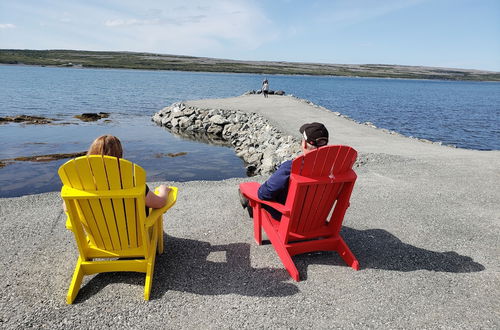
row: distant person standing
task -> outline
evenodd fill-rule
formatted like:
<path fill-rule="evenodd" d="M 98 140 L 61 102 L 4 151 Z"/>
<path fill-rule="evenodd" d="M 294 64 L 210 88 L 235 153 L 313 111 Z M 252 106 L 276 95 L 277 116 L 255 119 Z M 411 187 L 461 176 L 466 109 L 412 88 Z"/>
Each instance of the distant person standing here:
<path fill-rule="evenodd" d="M 262 88 L 262 92 L 265 98 L 269 97 L 268 96 L 269 88 L 269 83 L 267 79 L 267 78 L 263 81 Z"/>

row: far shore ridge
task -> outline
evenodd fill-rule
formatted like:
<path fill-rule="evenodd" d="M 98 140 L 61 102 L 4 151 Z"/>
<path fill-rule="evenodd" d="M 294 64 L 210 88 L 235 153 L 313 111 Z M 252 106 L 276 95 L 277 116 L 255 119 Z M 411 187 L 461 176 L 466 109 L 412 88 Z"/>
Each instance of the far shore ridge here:
<path fill-rule="evenodd" d="M 266 61 L 247 61 L 175 55 L 128 52 L 113 52 L 70 50 L 38 50 L 0 49 L 0 64 L 15 65 L 34 65 L 79 68 L 111 68 L 157 70 L 242 73 L 271 74 L 304 75 L 315 75 L 384 78 L 458 80 L 492 81 L 500 81 L 500 73 L 492 71 L 452 68 L 378 64 L 338 64 Z"/>

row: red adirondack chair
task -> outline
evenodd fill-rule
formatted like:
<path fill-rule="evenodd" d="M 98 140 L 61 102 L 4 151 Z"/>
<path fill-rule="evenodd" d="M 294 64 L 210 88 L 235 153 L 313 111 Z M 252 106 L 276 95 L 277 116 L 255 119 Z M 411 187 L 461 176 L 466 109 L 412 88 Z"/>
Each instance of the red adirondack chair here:
<path fill-rule="evenodd" d="M 319 148 L 295 159 L 292 164 L 288 193 L 285 205 L 274 202 L 260 200 L 257 195 L 257 191 L 260 185 L 256 182 L 240 183 L 240 192 L 249 199 L 250 205 L 253 209 L 254 225 L 254 237 L 259 246 L 262 242 L 261 228 L 263 228 L 285 267 L 294 280 L 299 281 L 299 273 L 291 257 L 295 255 L 316 251 L 337 251 L 344 261 L 355 270 L 359 270 L 359 262 L 340 235 L 340 231 L 344 216 L 349 204 L 351 193 L 357 176 L 352 167 L 357 157 L 357 151 L 347 146 L 332 145 Z M 282 213 L 281 221 L 275 220 L 261 205 L 268 205 Z"/>

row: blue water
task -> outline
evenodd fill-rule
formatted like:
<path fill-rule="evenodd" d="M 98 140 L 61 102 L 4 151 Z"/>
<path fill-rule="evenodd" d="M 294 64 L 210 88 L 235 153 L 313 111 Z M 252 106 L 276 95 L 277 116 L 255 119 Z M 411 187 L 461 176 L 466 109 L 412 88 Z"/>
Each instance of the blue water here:
<path fill-rule="evenodd" d="M 225 178 L 245 176 L 244 164 L 230 148 L 210 145 L 181 139 L 154 125 L 150 119 L 156 111 L 175 102 L 185 100 L 239 96 L 247 90 L 260 88 L 264 75 L 250 74 L 197 73 L 189 72 L 58 68 L 21 66 L 0 66 L 0 117 L 19 114 L 38 115 L 58 119 L 58 123 L 70 123 L 66 125 L 34 125 L 12 124 L 0 125 L 0 159 L 44 154 L 85 151 L 94 138 L 102 134 L 112 134 L 121 138 L 125 151 L 124 157 L 143 166 L 148 174 L 148 181 L 220 180 Z M 500 149 L 500 83 L 329 77 L 267 75 L 272 90 L 280 89 L 362 122 L 369 121 L 379 127 L 397 131 L 403 134 L 467 148 L 485 150 Z M 61 189 L 56 170 L 65 160 L 44 163 L 17 162 L 0 169 L 0 198 Z M 72 117 L 81 112 L 111 112 L 110 122 L 83 123 Z M 159 157 L 158 153 L 172 153 L 187 152 L 184 157 Z"/>

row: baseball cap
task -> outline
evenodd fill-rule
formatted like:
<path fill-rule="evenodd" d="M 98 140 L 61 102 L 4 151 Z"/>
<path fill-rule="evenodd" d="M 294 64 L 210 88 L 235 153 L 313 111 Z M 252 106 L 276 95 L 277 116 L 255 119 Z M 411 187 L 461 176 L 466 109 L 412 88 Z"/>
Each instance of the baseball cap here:
<path fill-rule="evenodd" d="M 311 145 L 318 147 L 320 147 L 328 144 L 328 140 L 329 134 L 327 128 L 323 124 L 316 122 L 311 123 L 307 123 L 301 126 L 299 130 L 303 135 L 304 140 Z"/>

